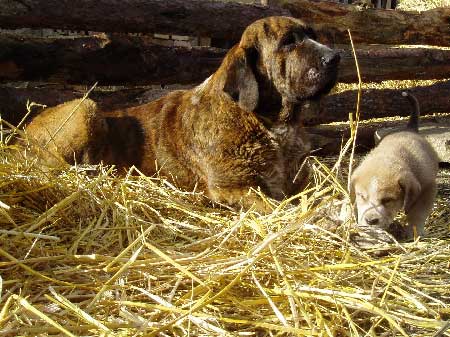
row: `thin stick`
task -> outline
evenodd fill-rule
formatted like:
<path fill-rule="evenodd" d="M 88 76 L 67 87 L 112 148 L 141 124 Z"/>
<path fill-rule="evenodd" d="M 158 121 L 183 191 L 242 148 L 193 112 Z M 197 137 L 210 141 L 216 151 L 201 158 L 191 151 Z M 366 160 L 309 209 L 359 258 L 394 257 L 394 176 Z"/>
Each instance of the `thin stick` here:
<path fill-rule="evenodd" d="M 54 140 L 55 137 L 60 131 L 68 121 L 74 114 L 78 109 L 82 103 L 86 100 L 89 95 L 97 85 L 98 83 L 97 81 L 86 93 L 77 105 L 77 106 L 73 108 L 69 115 L 67 117 L 63 122 L 53 134 L 44 146 L 44 150 L 52 140 Z"/>
<path fill-rule="evenodd" d="M 49 317 L 29 303 L 26 299 L 20 296 L 13 294 L 12 297 L 21 305 L 26 309 L 39 317 L 49 324 L 56 328 L 66 336 L 74 337 L 76 336 L 62 326 L 60 324 Z"/>
<path fill-rule="evenodd" d="M 0 234 L 14 235 L 18 236 L 22 236 L 32 238 L 45 239 L 55 241 L 60 241 L 60 238 L 56 237 L 56 236 L 40 234 L 33 233 L 23 232 L 12 230 L 6 230 L 0 229 Z"/>
<path fill-rule="evenodd" d="M 356 143 L 357 133 L 359 123 L 360 115 L 360 105 L 362 90 L 362 82 L 359 65 L 351 34 L 350 29 L 348 32 L 352 48 L 352 50 L 355 62 L 358 79 L 358 87 L 357 100 L 356 111 L 355 116 L 356 120 L 355 122 L 350 114 L 351 139 L 353 142 L 349 165 L 348 184 L 348 190 L 350 190 L 350 185 L 353 166 L 353 162 Z"/>
<path fill-rule="evenodd" d="M 450 327 L 450 320 L 446 322 L 447 323 L 432 336 L 434 337 L 439 337 L 444 336 L 444 334 Z"/>

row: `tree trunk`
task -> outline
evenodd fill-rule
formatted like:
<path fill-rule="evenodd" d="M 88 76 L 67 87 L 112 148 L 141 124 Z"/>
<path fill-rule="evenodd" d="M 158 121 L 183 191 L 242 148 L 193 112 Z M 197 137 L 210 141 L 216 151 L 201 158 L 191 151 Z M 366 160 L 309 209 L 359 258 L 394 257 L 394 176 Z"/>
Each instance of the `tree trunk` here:
<path fill-rule="evenodd" d="M 110 37 L 103 35 L 79 38 L 45 39 L 8 36 L 0 37 L 0 81 L 40 81 L 75 84 L 91 84 L 97 81 L 102 85 L 137 85 L 185 83 L 200 83 L 218 68 L 226 52 L 222 49 L 203 47 L 188 48 L 178 47 L 166 47 L 153 44 L 148 38 L 117 35 Z M 441 79 L 450 77 L 450 50 L 431 48 L 398 48 L 379 46 L 358 46 L 357 54 L 363 81 L 372 82 L 390 79 Z M 357 82 L 357 76 L 352 52 L 348 49 L 341 52 L 342 58 L 339 71 L 339 82 Z"/>
<path fill-rule="evenodd" d="M 443 79 L 450 78 L 450 50 L 430 47 L 409 47 L 401 48 L 393 46 L 373 45 L 356 45 L 356 53 L 363 82 L 378 82 L 386 80 L 427 79 Z M 356 68 L 352 51 L 347 49 L 342 52 L 341 63 L 339 69 L 339 81 L 347 83 L 358 82 Z"/>
<path fill-rule="evenodd" d="M 159 0 L 81 0 L 75 1 L 65 0 L 0 0 L 0 28 L 45 28 L 107 32 L 134 32 L 167 33 L 195 36 L 206 36 L 234 41 L 238 41 L 243 30 L 252 22 L 263 17 L 287 14 L 284 9 L 242 4 L 231 2 L 192 0 L 188 1 L 182 0 L 163 1 Z"/>
<path fill-rule="evenodd" d="M 0 87 L 0 111 L 1 117 L 16 126 L 27 113 L 26 104 L 30 102 L 36 103 L 47 106 L 54 106 L 77 98 L 81 98 L 88 91 L 89 87 L 85 86 L 77 86 L 69 87 L 58 85 L 46 85 L 39 87 L 23 88 L 5 87 Z M 125 108 L 154 100 L 170 92 L 174 88 L 164 89 L 159 89 L 137 88 L 133 89 L 109 90 L 105 88 L 93 90 L 89 97 L 96 101 L 100 109 L 108 111 L 111 110 Z M 30 115 L 27 121 L 42 111 L 42 107 L 36 106 L 32 110 Z"/>
<path fill-rule="evenodd" d="M 317 2 L 309 0 L 284 0 L 274 1 L 283 7 L 248 5 L 231 2 L 196 0 L 174 0 L 170 1 L 152 0 L 81 0 L 77 1 L 61 0 L 0 0 L 0 28 L 47 28 L 112 32 L 134 32 L 169 33 L 196 36 L 203 36 L 237 42 L 246 26 L 257 19 L 274 15 L 292 15 L 316 27 L 319 34 L 331 43 L 349 43 L 347 29 L 351 30 L 355 42 L 390 44 L 429 44 L 450 46 L 450 28 L 448 24 L 450 16 L 450 8 L 440 8 L 419 13 L 388 10 L 360 10 L 355 6 L 346 5 L 329 2 Z"/>

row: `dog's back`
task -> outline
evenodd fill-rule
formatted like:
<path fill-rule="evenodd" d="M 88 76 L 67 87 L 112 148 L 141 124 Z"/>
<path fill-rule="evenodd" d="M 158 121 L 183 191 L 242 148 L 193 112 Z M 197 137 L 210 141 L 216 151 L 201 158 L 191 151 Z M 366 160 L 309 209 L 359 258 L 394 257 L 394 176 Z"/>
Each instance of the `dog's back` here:
<path fill-rule="evenodd" d="M 377 157 L 383 163 L 389 164 L 387 166 L 383 165 L 377 165 L 372 169 L 381 170 L 391 170 L 394 165 L 400 169 L 409 168 L 420 180 L 427 181 L 434 180 L 438 169 L 438 157 L 434 149 L 424 137 L 417 132 L 413 132 L 406 130 L 387 135 L 380 143 L 367 157 Z"/>
<path fill-rule="evenodd" d="M 374 157 L 379 162 L 385 163 L 388 165 L 376 165 L 371 167 L 371 170 L 393 170 L 393 166 L 403 170 L 406 167 L 425 180 L 434 180 L 438 169 L 438 156 L 433 148 L 425 138 L 419 133 L 420 105 L 417 98 L 412 94 L 405 91 L 401 94 L 408 99 L 413 107 L 409 120 L 404 130 L 395 132 L 387 135 L 382 139 L 377 147 L 372 150 L 366 158 L 368 159 Z"/>

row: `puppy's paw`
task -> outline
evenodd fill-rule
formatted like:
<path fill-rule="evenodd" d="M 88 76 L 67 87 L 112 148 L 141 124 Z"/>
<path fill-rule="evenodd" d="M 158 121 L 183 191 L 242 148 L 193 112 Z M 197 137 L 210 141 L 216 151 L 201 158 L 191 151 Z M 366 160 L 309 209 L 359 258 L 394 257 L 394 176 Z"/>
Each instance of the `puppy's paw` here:
<path fill-rule="evenodd" d="M 387 232 L 391 235 L 398 241 L 403 241 L 401 242 L 409 241 L 413 241 L 414 239 L 414 232 L 407 226 L 403 225 L 397 221 L 395 221 L 388 227 Z"/>
<path fill-rule="evenodd" d="M 386 231 L 380 228 L 362 226 L 358 226 L 358 232 L 354 233 L 351 237 L 351 241 L 361 248 L 368 249 L 385 245 L 395 244 L 396 240 L 393 236 Z"/>

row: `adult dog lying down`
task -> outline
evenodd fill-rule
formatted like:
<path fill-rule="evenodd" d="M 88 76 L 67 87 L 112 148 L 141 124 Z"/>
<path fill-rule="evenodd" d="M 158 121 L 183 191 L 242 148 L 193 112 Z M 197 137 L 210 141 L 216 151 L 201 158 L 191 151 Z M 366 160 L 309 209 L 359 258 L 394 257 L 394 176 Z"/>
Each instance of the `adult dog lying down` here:
<path fill-rule="evenodd" d="M 228 52 L 218 70 L 201 84 L 191 90 L 173 92 L 155 101 L 122 111 L 98 112 L 93 101 L 85 101 L 72 117 L 50 142 L 54 144 L 53 150 L 66 161 L 73 162 L 74 157 L 79 162 L 96 163 L 101 161 L 123 167 L 134 165 L 148 176 L 158 172 L 173 179 L 177 185 L 189 190 L 196 186 L 205 191 L 213 200 L 233 204 L 243 200 L 246 204 L 252 204 L 253 200 L 244 199 L 250 187 L 259 187 L 271 197 L 278 199 L 301 191 L 307 179 L 307 168 L 300 170 L 309 150 L 308 141 L 300 123 L 301 106 L 309 100 L 317 100 L 335 85 L 339 55 L 331 49 L 315 41 L 312 30 L 296 19 L 285 17 L 272 17 L 256 21 L 245 30 L 239 43 Z M 31 122 L 27 129 L 29 135 L 46 144 L 58 126 L 55 121 L 67 119 L 67 110 L 81 101 L 75 101 L 45 111 Z M 75 134 L 79 139 L 73 141 Z"/>

